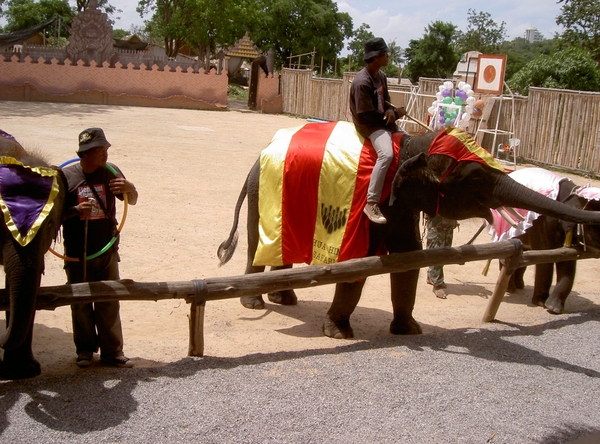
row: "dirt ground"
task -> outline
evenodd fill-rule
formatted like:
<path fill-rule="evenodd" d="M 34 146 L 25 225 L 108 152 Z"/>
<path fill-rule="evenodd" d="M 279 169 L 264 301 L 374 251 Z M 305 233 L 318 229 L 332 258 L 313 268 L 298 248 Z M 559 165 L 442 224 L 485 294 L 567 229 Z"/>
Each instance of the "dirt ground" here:
<path fill-rule="evenodd" d="M 78 133 L 88 127 L 102 127 L 112 145 L 108 159 L 117 164 L 140 192 L 138 204 L 129 207 L 121 242 L 121 277 L 143 282 L 180 281 L 242 274 L 245 266 L 245 205 L 242 211 L 240 245 L 231 262 L 219 269 L 216 255 L 217 247 L 228 235 L 232 223 L 234 206 L 247 173 L 259 154 L 279 128 L 295 126 L 305 123 L 304 119 L 280 115 L 264 115 L 242 109 L 219 112 L 148 108 L 98 106 L 71 104 L 0 102 L 0 128 L 13 135 L 27 147 L 37 147 L 46 152 L 53 163 L 59 164 L 75 157 Z M 205 318 L 205 356 L 236 357 L 250 354 L 315 349 L 332 351 L 349 343 L 324 337 L 321 332 L 322 322 L 333 295 L 333 286 L 297 290 L 299 306 L 278 306 L 268 303 L 265 311 L 248 311 L 235 299 L 207 303 Z M 425 270 L 421 270 L 415 314 L 426 334 L 443 334 L 445 330 L 494 328 L 494 324 L 481 321 L 497 278 L 497 260 L 486 277 L 482 275 L 483 261 L 445 267 L 448 300 L 437 299 L 425 281 Z M 189 330 L 188 321 L 189 306 L 181 299 L 155 302 L 121 302 L 121 311 L 126 353 L 138 367 L 162 366 L 187 356 Z M 83 371 L 76 366 L 69 306 L 37 313 L 34 334 L 34 352 L 45 374 L 65 374 Z M 356 341 L 371 341 L 387 335 L 391 314 L 388 276 L 369 277 L 362 299 L 352 319 Z M 545 323 L 557 318 L 529 302 L 533 281 L 531 268 L 525 276 L 526 288 L 503 299 L 496 320 L 519 327 Z M 577 282 L 567 302 L 565 317 L 600 303 L 599 278 L 595 259 L 580 262 Z M 48 252 L 42 286 L 65 284 L 61 260 Z M 461 222 L 459 230 L 455 232 L 455 246 L 464 243 L 476 232 L 482 221 L 473 219 Z M 488 243 L 491 237 L 483 232 L 475 243 Z M 582 177 L 571 176 L 579 185 L 590 181 Z M 96 362 L 88 372 L 101 368 Z"/>

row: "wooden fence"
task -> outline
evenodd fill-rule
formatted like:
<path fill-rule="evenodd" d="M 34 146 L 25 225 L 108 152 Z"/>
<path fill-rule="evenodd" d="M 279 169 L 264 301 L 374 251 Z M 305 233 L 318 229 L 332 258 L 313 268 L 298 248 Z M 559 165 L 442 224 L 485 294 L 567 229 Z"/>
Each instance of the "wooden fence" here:
<path fill-rule="evenodd" d="M 600 93 L 540 88 L 530 88 L 529 97 L 514 96 L 514 137 L 519 139 L 518 156 L 524 161 L 593 175 L 600 174 Z M 282 98 L 284 112 L 291 114 L 327 120 L 351 120 L 348 104 L 349 88 L 355 73 L 345 73 L 342 79 L 326 79 L 314 77 L 313 72 L 306 70 L 284 69 L 282 75 Z M 405 106 L 412 116 L 421 121 L 427 120 L 427 110 L 435 99 L 438 88 L 446 79 L 420 78 L 418 84 L 412 87 L 390 83 L 389 87 L 393 105 Z M 487 110 L 487 126 L 501 129 L 510 130 L 513 110 L 511 101 L 491 100 L 490 96 L 478 96 L 493 108 Z M 495 140 L 491 134 L 485 134 L 477 140 L 491 152 L 494 144 L 508 144 L 508 135 L 499 135 Z M 418 132 L 419 127 L 405 118 L 402 123 L 410 131 Z M 473 119 L 467 131 L 475 135 L 479 122 Z"/>
<path fill-rule="evenodd" d="M 204 345 L 203 330 L 204 309 L 206 302 L 298 288 L 306 288 L 342 282 L 353 282 L 373 275 L 407 271 L 437 265 L 463 264 L 467 262 L 500 258 L 507 259 L 508 268 L 503 270 L 514 270 L 519 266 L 579 259 L 600 257 L 600 252 L 595 250 L 584 252 L 574 248 L 563 248 L 552 250 L 523 252 L 520 240 L 515 239 L 502 242 L 425 250 L 356 259 L 329 265 L 304 267 L 237 276 L 189 281 L 157 282 L 136 282 L 132 280 L 104 281 L 46 287 L 41 287 L 38 292 L 36 309 L 50 309 L 75 303 L 122 300 L 153 301 L 168 299 L 182 299 L 191 304 L 189 345 L 188 356 L 203 356 Z M 493 321 L 506 290 L 509 274 L 500 273 L 494 293 L 488 304 L 483 320 L 487 322 Z M 2 289 L 0 293 L 0 310 L 9 310 L 9 300 L 6 290 Z"/>

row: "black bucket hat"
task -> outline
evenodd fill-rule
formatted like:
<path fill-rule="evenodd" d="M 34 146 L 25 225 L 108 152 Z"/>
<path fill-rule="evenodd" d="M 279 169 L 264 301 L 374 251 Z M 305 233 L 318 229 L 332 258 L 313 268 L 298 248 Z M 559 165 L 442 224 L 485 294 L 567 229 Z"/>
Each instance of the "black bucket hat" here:
<path fill-rule="evenodd" d="M 365 42 L 364 47 L 364 60 L 366 61 L 371 58 L 377 56 L 383 55 L 390 52 L 390 51 L 384 39 L 379 37 L 375 37 L 370 39 Z"/>
<path fill-rule="evenodd" d="M 96 147 L 110 147 L 111 145 L 107 140 L 102 129 L 100 128 L 88 128 L 79 134 L 79 147 L 78 154 L 89 150 Z"/>

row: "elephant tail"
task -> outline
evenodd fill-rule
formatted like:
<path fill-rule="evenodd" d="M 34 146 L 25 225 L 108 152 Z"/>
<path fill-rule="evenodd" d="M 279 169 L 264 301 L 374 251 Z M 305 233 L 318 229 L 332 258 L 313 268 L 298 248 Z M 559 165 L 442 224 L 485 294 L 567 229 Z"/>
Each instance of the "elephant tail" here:
<path fill-rule="evenodd" d="M 239 222 L 239 218 L 241 207 L 247 195 L 247 181 L 246 181 L 240 193 L 235 209 L 233 225 L 228 239 L 221 243 L 221 244 L 218 248 L 217 255 L 219 259 L 219 267 L 225 264 L 230 260 L 234 253 L 238 244 L 239 235 L 237 230 Z"/>

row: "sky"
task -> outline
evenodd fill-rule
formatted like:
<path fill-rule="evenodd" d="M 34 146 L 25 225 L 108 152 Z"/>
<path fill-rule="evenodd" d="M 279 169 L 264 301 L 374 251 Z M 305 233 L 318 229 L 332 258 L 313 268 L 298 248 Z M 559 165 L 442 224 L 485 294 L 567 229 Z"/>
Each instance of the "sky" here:
<path fill-rule="evenodd" d="M 499 25 L 504 21 L 509 40 L 524 36 L 526 28 L 535 27 L 546 38 L 552 38 L 555 33 L 563 31 L 556 23 L 556 18 L 560 12 L 560 6 L 556 0 L 494 0 L 490 2 L 470 2 L 462 5 L 458 2 L 434 2 L 419 0 L 337 0 L 338 11 L 349 13 L 353 20 L 353 25 L 356 30 L 362 23 L 367 23 L 375 36 L 382 37 L 388 42 L 393 40 L 402 48 L 408 47 L 410 40 L 417 40 L 422 38 L 428 25 L 438 20 L 452 23 L 465 32 L 467 28 L 468 9 L 474 9 L 476 13 L 483 12 L 489 13 L 492 19 Z M 135 10 L 137 0 L 110 0 L 111 4 L 123 11 L 113 27 L 129 30 L 131 23 L 141 25 L 143 21 Z M 341 55 L 346 55 L 346 51 Z"/>

